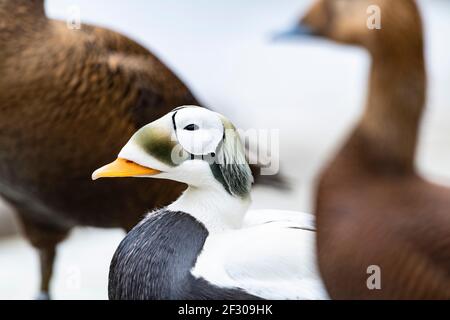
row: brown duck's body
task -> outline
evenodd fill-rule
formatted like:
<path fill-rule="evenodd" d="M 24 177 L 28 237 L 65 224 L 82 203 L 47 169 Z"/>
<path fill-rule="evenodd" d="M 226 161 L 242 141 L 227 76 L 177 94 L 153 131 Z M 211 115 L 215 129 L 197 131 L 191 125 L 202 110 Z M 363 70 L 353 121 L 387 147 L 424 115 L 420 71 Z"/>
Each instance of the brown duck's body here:
<path fill-rule="evenodd" d="M 0 0 L 0 195 L 14 206 L 24 227 L 25 234 L 40 251 L 42 274 L 41 291 L 47 293 L 57 243 L 63 239 L 72 227 L 80 225 L 102 227 L 121 227 L 127 230 L 136 224 L 146 212 L 153 208 L 166 205 L 179 196 L 185 186 L 169 181 L 153 181 L 137 179 L 91 182 L 91 174 L 98 167 L 111 161 L 138 128 L 164 115 L 178 105 L 199 104 L 183 83 L 151 53 L 136 43 L 117 33 L 105 29 L 84 25 L 81 30 L 69 30 L 65 23 L 46 19 L 42 1 L 18 1 Z"/>
<path fill-rule="evenodd" d="M 319 34 L 341 42 L 363 45 L 369 50 L 372 60 L 368 99 L 365 113 L 348 140 L 320 176 L 316 198 L 316 205 L 319 267 L 325 283 L 331 297 L 335 299 L 450 299 L 450 189 L 430 183 L 419 177 L 415 171 L 414 159 L 420 123 L 426 95 L 426 79 L 421 22 L 415 3 L 410 0 L 387 1 L 383 0 L 370 1 L 360 0 L 340 3 L 344 6 L 342 13 L 328 1 L 320 1 L 302 21 Z M 365 20 L 349 22 L 356 13 L 343 5 L 361 4 L 360 8 L 367 8 L 366 4 L 378 4 L 383 14 L 383 25 L 381 30 L 363 30 Z M 320 25 L 319 12 L 332 13 L 325 21 L 336 24 L 332 28 Z M 352 12 L 352 16 L 338 17 L 348 11 Z M 361 19 L 366 19 L 365 11 L 361 11 Z M 371 269 L 373 265 L 380 269 Z"/>
<path fill-rule="evenodd" d="M 318 254 L 320 266 L 330 296 L 336 299 L 450 299 L 450 194 L 449 189 L 426 182 L 412 172 L 395 173 L 376 169 L 363 161 L 367 141 L 362 137 L 354 136 L 322 175 L 317 194 L 316 207 L 318 231 Z M 375 289 L 369 290 L 367 282 L 372 274 L 370 266 L 380 267 L 380 290 Z"/>

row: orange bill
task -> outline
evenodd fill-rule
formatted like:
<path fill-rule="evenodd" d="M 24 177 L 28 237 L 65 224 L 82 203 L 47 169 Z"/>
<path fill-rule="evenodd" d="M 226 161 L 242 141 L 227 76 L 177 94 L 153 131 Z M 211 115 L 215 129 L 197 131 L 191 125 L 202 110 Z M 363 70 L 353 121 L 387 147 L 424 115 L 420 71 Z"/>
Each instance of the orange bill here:
<path fill-rule="evenodd" d="M 155 175 L 162 172 L 161 171 L 143 166 L 131 161 L 119 158 L 113 162 L 98 169 L 92 174 L 92 179 L 96 180 L 100 178 L 125 177 L 131 177 L 144 176 Z"/>

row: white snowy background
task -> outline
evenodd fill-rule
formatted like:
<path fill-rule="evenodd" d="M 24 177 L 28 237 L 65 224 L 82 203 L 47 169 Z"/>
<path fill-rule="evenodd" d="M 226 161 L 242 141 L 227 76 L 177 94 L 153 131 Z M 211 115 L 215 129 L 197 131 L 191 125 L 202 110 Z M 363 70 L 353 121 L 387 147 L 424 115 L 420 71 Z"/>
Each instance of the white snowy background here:
<path fill-rule="evenodd" d="M 184 1 L 168 0 L 132 0 L 127 2 L 115 0 L 49 0 L 46 5 L 48 16 L 65 20 L 69 6 L 75 5 L 80 8 L 82 21 L 112 28 L 137 40 L 152 50 L 184 80 L 203 103 L 228 116 L 240 128 L 279 129 L 281 169 L 291 181 L 293 189 L 289 192 L 256 187 L 253 196 L 253 208 L 274 208 L 310 211 L 314 177 L 320 168 L 346 135 L 360 114 L 364 103 L 369 59 L 362 49 L 341 46 L 324 41 L 312 40 L 273 43 L 270 36 L 295 22 L 311 1 L 307 0 L 226 0 L 221 1 L 199 0 Z M 425 117 L 418 155 L 418 166 L 423 175 L 450 185 L 450 0 L 422 0 L 420 2 L 425 22 L 430 86 L 427 112 Z M 52 287 L 55 299 L 107 299 L 107 280 L 109 264 L 113 252 L 124 235 L 120 230 L 85 229 L 76 229 L 69 239 L 61 245 Z M 0 239 L 0 299 L 32 299 L 38 286 L 38 267 L 36 253 L 21 236 L 14 234 Z M 10 229 L 13 216 L 9 208 L 0 203 L 0 230 Z"/>

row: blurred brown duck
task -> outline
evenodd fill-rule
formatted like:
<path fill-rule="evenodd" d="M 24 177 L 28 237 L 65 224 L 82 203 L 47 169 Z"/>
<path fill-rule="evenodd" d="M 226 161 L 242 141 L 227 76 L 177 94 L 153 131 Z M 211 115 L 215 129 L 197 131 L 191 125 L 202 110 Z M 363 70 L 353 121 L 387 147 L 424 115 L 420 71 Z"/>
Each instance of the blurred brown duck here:
<path fill-rule="evenodd" d="M 93 169 L 113 158 L 135 131 L 143 125 L 160 117 L 177 105 L 198 103 L 186 86 L 161 62 L 147 50 L 133 41 L 117 33 L 101 28 L 83 25 L 81 30 L 69 30 L 64 22 L 50 20 L 45 17 L 43 0 L 0 0 L 0 193 L 16 210 L 26 236 L 39 251 L 41 267 L 41 298 L 47 298 L 56 245 L 65 238 L 71 228 L 78 225 L 101 227 L 120 227 L 129 231 L 147 210 L 166 205 L 179 196 L 185 186 L 172 182 L 134 181 L 105 181 L 99 184 L 92 184 L 89 177 Z"/>
<path fill-rule="evenodd" d="M 450 299 L 450 189 L 427 182 L 416 173 L 414 162 L 420 122 L 426 99 L 426 76 L 422 24 L 416 3 L 411 0 L 318 0 L 289 36 L 307 34 L 325 37 L 341 43 L 359 45 L 367 49 L 372 59 L 367 107 L 359 123 L 344 145 L 321 175 L 317 191 L 316 206 L 318 237 L 318 250 L 320 269 L 330 295 L 337 299 Z M 369 29 L 366 25 L 369 5 L 377 5 L 381 11 L 381 29 Z M 381 274 L 381 289 L 368 290 L 368 267 L 373 265 L 380 267 Z"/>
<path fill-rule="evenodd" d="M 137 43 L 113 31 L 83 24 L 81 30 L 68 29 L 65 22 L 46 19 L 43 0 L 0 0 L 0 193 L 16 210 L 26 236 L 39 251 L 41 268 L 41 297 L 47 299 L 56 247 L 74 226 L 117 227 L 130 230 L 150 208 L 165 206 L 177 198 L 184 189 L 184 185 L 169 181 L 126 180 L 115 181 L 111 180 L 93 184 L 89 179 L 93 170 L 106 162 L 111 161 L 136 130 L 169 112 L 174 106 L 199 104 L 191 92 L 161 61 Z"/>

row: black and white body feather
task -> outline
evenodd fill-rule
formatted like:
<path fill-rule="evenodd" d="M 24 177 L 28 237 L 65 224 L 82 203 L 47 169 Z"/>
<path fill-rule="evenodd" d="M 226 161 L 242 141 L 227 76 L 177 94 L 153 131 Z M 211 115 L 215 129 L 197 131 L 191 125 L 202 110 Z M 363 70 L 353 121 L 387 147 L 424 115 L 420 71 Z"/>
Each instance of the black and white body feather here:
<path fill-rule="evenodd" d="M 208 230 L 187 213 L 162 210 L 157 213 L 150 215 L 130 232 L 117 249 L 110 266 L 109 285 L 109 298 L 113 300 L 185 300 L 212 299 L 217 300 L 240 299 L 259 299 L 239 289 L 235 288 L 224 289 L 214 285 L 203 279 L 194 277 L 191 272 L 208 236 Z"/>
<path fill-rule="evenodd" d="M 187 213 L 164 209 L 150 215 L 130 232 L 120 245 L 112 260 L 109 279 L 109 299 L 147 300 L 152 299 L 210 299 L 221 300 L 234 299 L 326 299 L 327 296 L 317 271 L 314 253 L 314 233 L 310 215 L 295 212 L 269 211 L 251 211 L 249 215 L 254 215 L 272 213 L 271 219 L 263 224 L 253 225 L 240 229 L 211 234 L 203 224 Z M 278 215 L 278 220 L 272 220 Z"/>

